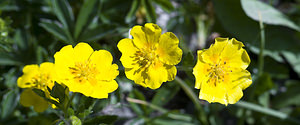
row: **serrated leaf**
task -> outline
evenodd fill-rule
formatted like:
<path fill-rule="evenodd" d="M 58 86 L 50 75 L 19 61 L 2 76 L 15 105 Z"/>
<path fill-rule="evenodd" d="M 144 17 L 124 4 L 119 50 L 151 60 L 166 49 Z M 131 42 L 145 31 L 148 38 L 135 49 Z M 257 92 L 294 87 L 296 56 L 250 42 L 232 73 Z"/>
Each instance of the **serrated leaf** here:
<path fill-rule="evenodd" d="M 87 30 L 80 36 L 79 41 L 94 41 L 100 39 L 105 36 L 116 31 L 116 27 L 115 25 L 107 24 L 101 24 L 96 27 L 92 29 Z"/>
<path fill-rule="evenodd" d="M 16 91 L 12 90 L 8 92 L 4 95 L 2 102 L 1 100 L 1 119 L 4 119 L 8 117 L 14 110 L 17 104 L 18 100 L 19 99 L 17 94 Z"/>
<path fill-rule="evenodd" d="M 18 61 L 15 57 L 12 56 L 7 53 L 0 53 L 0 65 L 21 65 L 22 63 Z"/>
<path fill-rule="evenodd" d="M 52 0 L 52 4 L 53 6 L 54 12 L 58 18 L 64 26 L 65 27 L 69 30 L 67 31 L 73 32 L 74 21 L 74 17 L 71 6 L 70 5 L 67 0 Z"/>
<path fill-rule="evenodd" d="M 257 0 L 241 0 L 241 4 L 243 9 L 248 16 L 253 19 L 257 21 L 261 20 L 263 23 L 275 25 L 279 25 L 286 26 L 295 30 L 300 31 L 300 29 L 296 24 L 289 20 L 287 16 L 286 16 L 282 13 L 271 6 L 261 1 Z"/>
<path fill-rule="evenodd" d="M 133 0 L 130 11 L 128 13 L 125 20 L 126 20 L 127 24 L 128 23 L 132 20 L 140 6 L 141 3 L 139 2 L 142 0 Z"/>
<path fill-rule="evenodd" d="M 171 0 L 153 0 L 153 2 L 154 2 L 164 9 L 165 11 L 170 12 L 175 9 L 174 8 L 174 7 L 170 1 Z"/>
<path fill-rule="evenodd" d="M 75 30 L 74 36 L 76 37 L 74 38 L 78 38 L 80 34 L 83 31 L 87 28 L 96 16 L 97 15 L 97 11 L 99 4 L 99 0 L 85 0 L 82 7 L 81 8 L 79 14 L 77 18 Z"/>
<path fill-rule="evenodd" d="M 142 0 L 142 4 L 145 8 L 146 10 L 146 17 L 148 22 L 150 22 L 155 23 L 156 21 L 156 14 L 155 9 L 150 1 L 151 0 Z"/>
<path fill-rule="evenodd" d="M 41 20 L 40 26 L 42 27 L 56 37 L 61 40 L 62 40 L 68 44 L 72 44 L 72 42 L 68 37 L 67 33 L 65 31 L 60 25 L 58 22 L 56 22 L 48 20 Z"/>

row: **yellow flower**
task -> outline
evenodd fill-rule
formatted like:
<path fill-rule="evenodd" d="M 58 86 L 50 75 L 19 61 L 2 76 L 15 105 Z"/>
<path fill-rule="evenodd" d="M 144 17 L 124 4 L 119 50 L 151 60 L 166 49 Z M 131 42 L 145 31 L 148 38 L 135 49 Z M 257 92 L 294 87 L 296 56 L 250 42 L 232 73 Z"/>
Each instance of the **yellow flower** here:
<path fill-rule="evenodd" d="M 152 89 L 156 89 L 160 87 L 162 83 L 168 81 L 172 81 L 176 75 L 177 71 L 176 67 L 174 65 L 178 64 L 181 60 L 182 54 L 182 50 L 178 46 L 179 41 L 176 36 L 172 32 L 167 32 L 161 35 L 161 30 L 159 26 L 151 23 L 147 23 L 144 27 L 140 26 L 134 26 L 130 33 L 133 37 L 133 39 L 126 38 L 121 40 L 118 44 L 118 48 L 122 53 L 121 59 L 120 59 L 122 63 L 125 68 L 125 73 L 128 79 L 132 80 L 136 83 L 145 87 L 148 87 Z"/>
<path fill-rule="evenodd" d="M 32 65 L 26 65 L 23 69 L 23 74 L 22 76 L 18 78 L 17 82 L 19 87 L 22 88 L 27 88 L 22 93 L 20 97 L 20 103 L 25 106 L 27 107 L 32 106 L 34 106 L 34 110 L 38 112 L 42 112 L 48 108 L 48 102 L 44 99 L 32 91 L 33 88 L 38 89 L 39 89 L 45 92 L 45 96 L 48 98 L 51 98 L 49 91 L 48 92 L 47 87 L 51 88 L 54 86 L 55 72 L 54 68 L 54 64 L 49 62 L 44 62 L 39 66 L 34 64 Z"/>
<path fill-rule="evenodd" d="M 203 50 L 198 50 L 198 56 L 197 63 L 193 70 L 193 75 L 194 73 L 196 79 L 195 88 L 200 89 L 199 98 L 206 100 L 211 103 L 212 102 L 218 102 L 222 104 L 228 105 L 229 104 L 233 104 L 240 100 L 243 95 L 242 90 L 246 89 L 252 82 L 251 75 L 246 69 L 250 63 L 250 59 L 245 49 L 242 48 L 244 47 L 243 43 L 238 41 L 234 38 L 230 40 L 226 38 L 215 38 L 215 44 L 212 44 L 209 49 Z"/>
<path fill-rule="evenodd" d="M 112 64 L 113 58 L 109 51 L 103 50 L 95 51 L 86 43 L 78 43 L 74 48 L 70 45 L 65 46 L 58 52 L 56 52 L 54 56 L 55 60 L 55 65 L 57 76 L 57 81 L 64 84 L 69 87 L 69 91 L 78 92 L 90 97 L 97 98 L 108 98 L 108 93 L 112 92 L 118 88 L 118 83 L 114 80 L 119 73 L 117 64 Z"/>

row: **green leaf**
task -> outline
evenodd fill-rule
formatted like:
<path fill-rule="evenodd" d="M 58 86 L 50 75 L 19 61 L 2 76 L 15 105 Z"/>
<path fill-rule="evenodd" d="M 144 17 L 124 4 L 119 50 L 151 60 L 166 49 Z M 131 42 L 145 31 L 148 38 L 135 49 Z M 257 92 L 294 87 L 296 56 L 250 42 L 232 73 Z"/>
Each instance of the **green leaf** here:
<path fill-rule="evenodd" d="M 115 25 L 107 24 L 101 24 L 96 27 L 92 29 L 87 30 L 80 36 L 79 41 L 93 41 L 103 38 L 103 37 L 116 31 L 116 27 Z"/>
<path fill-rule="evenodd" d="M 240 107 L 252 110 L 258 112 L 268 115 L 279 118 L 283 120 L 288 120 L 295 123 L 300 124 L 300 120 L 294 118 L 282 112 L 277 111 L 269 108 L 264 107 L 251 103 L 243 101 L 240 101 L 235 104 L 235 105 Z"/>
<path fill-rule="evenodd" d="M 128 13 L 125 20 L 126 20 L 127 23 L 131 22 L 136 13 L 136 12 L 139 8 L 141 3 L 139 2 L 142 0 L 133 0 L 130 11 Z"/>
<path fill-rule="evenodd" d="M 154 2 L 164 9 L 165 11 L 170 12 L 174 10 L 174 7 L 170 1 L 171 0 L 153 0 L 153 2 Z"/>
<path fill-rule="evenodd" d="M 293 53 L 291 52 L 285 51 L 281 53 L 283 54 L 283 55 L 290 65 L 291 65 L 293 69 L 298 75 L 300 78 L 300 53 Z"/>
<path fill-rule="evenodd" d="M 56 37 L 61 40 L 62 40 L 68 44 L 71 44 L 72 42 L 68 37 L 68 36 L 64 29 L 60 26 L 58 22 L 47 20 L 41 20 L 40 26 L 42 27 Z"/>
<path fill-rule="evenodd" d="M 268 24 L 277 25 L 286 26 L 295 30 L 300 31 L 300 29 L 296 24 L 291 21 L 283 14 L 282 13 L 271 6 L 261 1 L 255 0 L 241 0 L 241 4 L 243 9 L 248 16 L 254 20 L 259 21 L 261 17 L 262 22 Z"/>
<path fill-rule="evenodd" d="M 142 109 L 139 105 L 135 103 L 129 102 L 130 106 L 135 113 L 139 116 L 143 116 L 144 115 L 144 111 Z M 137 90 L 133 90 L 129 95 L 130 98 L 138 98 L 137 95 L 144 96 Z M 140 100 L 145 100 L 145 98 L 143 97 L 139 97 Z"/>
<path fill-rule="evenodd" d="M 96 16 L 97 14 L 97 10 L 99 6 L 99 0 L 85 0 L 82 7 L 81 8 L 79 14 L 77 18 L 75 30 L 75 35 L 74 33 L 75 38 L 78 38 L 80 34 L 83 31 L 87 28 Z"/>
<path fill-rule="evenodd" d="M 153 121 L 151 121 L 152 124 L 161 125 L 195 125 L 193 123 L 184 121 L 169 119 L 156 119 Z"/>
<path fill-rule="evenodd" d="M 0 65 L 21 65 L 22 63 L 18 61 L 15 57 L 12 56 L 7 53 L 0 53 Z"/>
<path fill-rule="evenodd" d="M 35 93 L 41 97 L 42 97 L 46 99 L 45 92 L 39 89 L 34 88 L 31 90 L 35 92 Z"/>
<path fill-rule="evenodd" d="M 82 125 L 81 121 L 78 117 L 74 116 L 70 116 L 70 118 L 72 125 Z"/>
<path fill-rule="evenodd" d="M 2 102 L 1 100 L 1 119 L 4 119 L 8 117 L 14 110 L 16 106 L 19 99 L 17 94 L 16 91 L 12 90 L 8 92 L 4 95 Z"/>
<path fill-rule="evenodd" d="M 227 32 L 224 32 L 223 29 L 219 29 L 220 31 L 231 35 L 241 41 L 248 44 L 245 44 L 247 49 L 249 47 L 251 51 L 258 55 L 259 51 L 259 45 L 260 47 L 259 36 L 260 31 L 259 28 L 259 23 L 253 20 L 246 15 L 241 7 L 240 1 L 236 0 L 213 0 L 214 7 L 217 17 L 216 23 L 220 23 Z M 298 42 L 296 31 L 288 29 L 284 27 L 272 25 L 267 25 L 265 28 L 265 36 L 266 40 L 264 54 L 265 56 L 269 56 L 276 60 L 276 61 L 283 62 L 283 60 L 279 53 L 282 51 L 291 51 L 293 52 L 298 51 L 300 46 Z M 234 12 L 234 14 L 231 13 Z"/>
<path fill-rule="evenodd" d="M 180 89 L 180 87 L 173 82 L 169 82 L 168 84 L 164 85 L 159 89 L 155 95 L 152 100 L 152 103 L 153 105 L 162 106 L 169 102 L 177 93 Z"/>
<path fill-rule="evenodd" d="M 65 96 L 65 89 L 67 89 L 60 84 L 56 83 L 55 84 L 52 89 L 50 95 L 55 98 L 58 98 L 60 103 L 64 103 L 65 99 L 66 94 Z"/>
<path fill-rule="evenodd" d="M 269 89 L 273 88 L 274 84 L 272 80 L 270 75 L 268 73 L 264 73 L 256 80 L 257 84 L 258 85 L 260 86 L 256 88 L 255 91 L 256 94 L 259 95 L 267 91 L 267 90 L 271 90 Z"/>
<path fill-rule="evenodd" d="M 276 96 L 275 97 L 273 101 L 272 100 L 272 105 L 276 108 L 282 108 L 286 107 L 290 105 L 298 105 L 299 107 L 300 103 L 300 92 L 299 94 L 300 86 L 300 81 L 293 81 L 291 80 L 286 82 L 287 87 L 286 91 Z"/>
<path fill-rule="evenodd" d="M 98 116 L 90 118 L 84 122 L 85 125 L 89 125 L 100 124 L 112 124 L 116 121 L 118 117 L 114 115 L 104 115 L 102 116 Z"/>
<path fill-rule="evenodd" d="M 155 8 L 153 7 L 151 2 L 149 1 L 151 0 L 142 0 L 142 5 L 145 7 L 146 11 L 146 17 L 148 22 L 150 22 L 155 23 L 156 21 L 156 15 Z"/>
<path fill-rule="evenodd" d="M 68 2 L 68 0 L 52 0 L 52 4 L 53 6 L 54 12 L 63 25 L 63 26 L 67 28 L 69 32 L 73 32 L 74 21 L 74 17 L 71 6 L 70 5 Z"/>

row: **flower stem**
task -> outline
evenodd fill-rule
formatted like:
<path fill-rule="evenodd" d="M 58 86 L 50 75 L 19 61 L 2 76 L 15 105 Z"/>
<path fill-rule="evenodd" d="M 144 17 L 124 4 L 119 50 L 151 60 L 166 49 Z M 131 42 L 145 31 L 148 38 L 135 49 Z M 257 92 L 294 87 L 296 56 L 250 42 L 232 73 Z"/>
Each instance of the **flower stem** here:
<path fill-rule="evenodd" d="M 263 23 L 261 15 L 261 13 L 258 13 L 259 17 L 260 21 L 259 19 L 260 31 L 261 36 L 260 39 L 261 37 L 260 44 L 260 49 L 258 66 L 259 66 L 258 69 L 258 76 L 261 76 L 263 72 L 264 64 L 264 57 L 263 53 L 264 55 L 265 41 L 265 32 Z"/>
<path fill-rule="evenodd" d="M 197 111 L 199 112 L 199 118 L 200 122 L 204 125 L 208 125 L 208 123 L 205 111 L 203 109 L 201 106 L 200 102 L 199 101 L 199 100 L 195 94 L 191 89 L 183 80 L 176 76 L 175 79 L 176 82 L 178 83 L 188 96 L 193 102 Z"/>
<path fill-rule="evenodd" d="M 243 101 L 240 101 L 235 104 L 235 105 L 240 107 L 243 108 L 249 109 L 254 111 L 269 115 L 270 116 L 276 117 L 281 119 L 283 120 L 287 120 L 295 123 L 300 124 L 300 120 L 298 119 L 292 118 L 294 117 L 288 117 L 290 116 L 286 114 L 282 112 L 281 112 L 268 108 L 264 107 L 251 103 Z"/>

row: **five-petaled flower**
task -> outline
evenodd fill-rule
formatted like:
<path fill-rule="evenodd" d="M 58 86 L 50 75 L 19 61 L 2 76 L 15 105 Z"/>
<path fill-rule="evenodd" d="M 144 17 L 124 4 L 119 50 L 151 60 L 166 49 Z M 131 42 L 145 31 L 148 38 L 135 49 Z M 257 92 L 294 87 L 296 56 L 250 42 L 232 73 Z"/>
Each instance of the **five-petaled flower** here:
<path fill-rule="evenodd" d="M 112 64 L 113 58 L 110 52 L 103 50 L 94 51 L 87 43 L 78 43 L 74 48 L 70 45 L 65 46 L 58 52 L 54 54 L 55 61 L 55 65 L 57 76 L 57 82 L 62 83 L 69 87 L 69 91 L 78 92 L 90 97 L 97 98 L 107 98 L 109 93 L 115 91 L 118 87 L 117 83 L 114 79 L 119 75 L 118 67 L 116 64 Z"/>
<path fill-rule="evenodd" d="M 32 89 L 39 89 L 45 92 L 45 96 L 50 99 L 51 98 L 55 100 L 54 98 L 50 96 L 50 92 L 47 89 L 48 86 L 51 90 L 54 85 L 55 75 L 54 64 L 49 62 L 45 62 L 41 64 L 40 63 L 40 68 L 38 65 L 34 64 L 30 65 L 26 65 L 23 69 L 23 74 L 22 76 L 18 78 L 17 82 L 19 87 L 22 88 L 26 88 L 22 93 L 20 97 L 20 103 L 25 106 L 29 107 L 30 106 L 34 106 L 34 110 L 38 112 L 42 112 L 47 109 L 49 104 L 48 103 L 45 99 L 41 97 L 32 91 Z"/>
<path fill-rule="evenodd" d="M 246 69 L 250 63 L 250 59 L 245 49 L 243 49 L 243 43 L 238 41 L 234 38 L 230 40 L 226 38 L 216 38 L 215 43 L 211 45 L 209 49 L 201 50 L 197 52 L 198 56 L 197 63 L 193 70 L 193 75 L 194 73 L 196 79 L 195 88 L 200 89 L 199 98 L 206 100 L 209 102 L 218 102 L 225 105 L 232 104 L 236 103 L 243 95 L 242 90 L 246 89 L 252 82 L 251 75 Z"/>
<path fill-rule="evenodd" d="M 125 73 L 128 79 L 132 80 L 136 83 L 145 87 L 148 87 L 152 89 L 156 89 L 160 87 L 163 82 L 172 81 L 176 75 L 177 71 L 175 65 L 181 61 L 182 54 L 182 50 L 178 46 L 179 41 L 177 37 L 172 33 L 168 32 L 161 34 L 161 30 L 159 26 L 151 23 L 147 23 L 144 27 L 140 26 L 135 26 L 131 29 L 130 33 L 133 37 L 133 39 L 126 38 L 121 40 L 117 46 L 122 53 L 121 59 L 120 60 L 125 68 Z"/>

